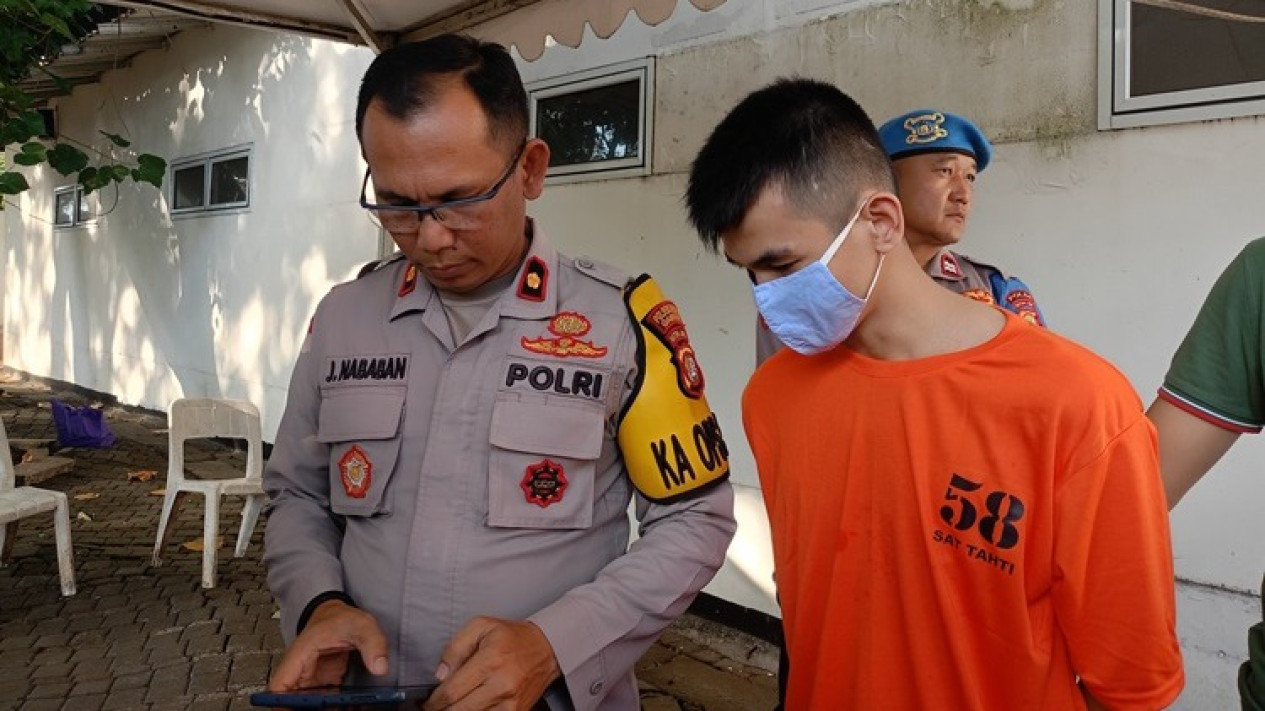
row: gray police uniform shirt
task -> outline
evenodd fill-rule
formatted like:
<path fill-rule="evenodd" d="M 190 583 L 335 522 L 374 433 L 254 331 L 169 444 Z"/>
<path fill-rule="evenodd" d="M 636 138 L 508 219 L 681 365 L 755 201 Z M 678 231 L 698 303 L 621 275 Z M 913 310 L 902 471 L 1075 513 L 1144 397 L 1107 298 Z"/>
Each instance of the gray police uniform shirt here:
<path fill-rule="evenodd" d="M 342 591 L 376 618 L 389 640 L 390 674 L 373 683 L 430 683 L 444 647 L 461 627 L 476 616 L 533 621 L 552 644 L 566 684 L 553 684 L 544 698 L 553 709 L 637 709 L 639 704 L 633 665 L 719 568 L 735 529 L 732 490 L 727 481 L 671 505 L 654 504 L 635 494 L 616 443 L 618 415 L 635 368 L 636 339 L 620 293 L 628 276 L 610 267 L 558 254 L 538 230 L 516 279 L 457 348 L 436 292 L 405 259 L 397 259 L 358 280 L 335 287 L 318 306 L 293 374 L 285 411 L 263 481 L 270 500 L 264 553 L 270 587 L 280 602 L 284 637 L 293 640 L 302 610 L 321 592 Z M 629 500 L 634 498 L 640 537 L 629 547 Z"/>
<path fill-rule="evenodd" d="M 939 249 L 925 267 L 925 272 L 935 281 L 943 287 L 955 292 L 988 303 L 995 303 L 991 276 L 1000 274 L 1000 270 L 953 251 L 946 247 Z"/>

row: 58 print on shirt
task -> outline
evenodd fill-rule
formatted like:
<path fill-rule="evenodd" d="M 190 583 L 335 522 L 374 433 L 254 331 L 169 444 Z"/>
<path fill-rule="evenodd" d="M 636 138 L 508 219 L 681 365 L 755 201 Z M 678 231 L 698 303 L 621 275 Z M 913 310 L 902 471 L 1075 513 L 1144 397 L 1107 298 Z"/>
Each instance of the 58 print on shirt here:
<path fill-rule="evenodd" d="M 1020 540 L 1021 532 L 1019 524 L 1025 513 L 1024 503 L 1017 497 L 1001 490 L 987 491 L 979 483 L 954 472 L 945 493 L 943 505 L 939 508 L 939 516 L 952 530 L 948 531 L 936 529 L 933 534 L 933 541 L 951 546 L 973 560 L 980 561 L 1010 575 L 1014 574 L 1015 564 L 994 551 L 1014 548 Z M 980 538 L 989 546 L 977 545 Z"/>

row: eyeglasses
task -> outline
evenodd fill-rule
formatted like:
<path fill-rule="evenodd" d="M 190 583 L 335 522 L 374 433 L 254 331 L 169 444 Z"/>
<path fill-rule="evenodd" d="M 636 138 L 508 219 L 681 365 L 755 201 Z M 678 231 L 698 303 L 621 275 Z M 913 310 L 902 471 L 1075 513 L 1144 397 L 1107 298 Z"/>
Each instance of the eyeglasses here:
<path fill-rule="evenodd" d="M 484 221 L 488 201 L 494 199 L 511 176 L 525 150 L 526 141 L 517 150 L 503 174 L 489 190 L 477 195 L 443 202 L 433 205 L 407 204 L 378 204 L 369 201 L 370 173 L 366 170 L 358 204 L 376 216 L 382 227 L 389 232 L 407 233 L 417 230 L 427 215 L 431 216 L 439 223 L 452 230 L 467 230 L 479 227 Z"/>

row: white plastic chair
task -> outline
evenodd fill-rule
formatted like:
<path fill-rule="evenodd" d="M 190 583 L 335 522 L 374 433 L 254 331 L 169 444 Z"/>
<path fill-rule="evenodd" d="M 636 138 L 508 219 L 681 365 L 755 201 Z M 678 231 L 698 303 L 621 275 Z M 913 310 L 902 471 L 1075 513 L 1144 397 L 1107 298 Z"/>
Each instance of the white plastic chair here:
<path fill-rule="evenodd" d="M 7 564 L 11 555 L 14 538 L 21 519 L 47 512 L 53 512 L 55 538 L 61 587 L 63 596 L 73 596 L 76 591 L 72 543 L 66 495 L 62 492 L 27 486 L 15 487 L 16 474 L 12 461 L 6 430 L 0 421 L 0 508 L 0 565 Z"/>
<path fill-rule="evenodd" d="M 161 566 L 161 554 L 170 536 L 172 519 L 181 509 L 185 496 L 190 493 L 202 494 L 206 500 L 203 532 L 202 588 L 215 587 L 219 509 L 220 497 L 226 495 L 246 495 L 234 556 L 239 558 L 244 554 L 263 504 L 261 427 L 258 409 L 248 401 L 207 398 L 186 398 L 174 400 L 169 411 L 169 462 L 165 495 L 152 560 L 154 566 Z M 246 468 L 243 477 L 227 479 L 188 479 L 185 475 L 184 447 L 186 440 L 211 437 L 243 439 L 247 442 Z"/>

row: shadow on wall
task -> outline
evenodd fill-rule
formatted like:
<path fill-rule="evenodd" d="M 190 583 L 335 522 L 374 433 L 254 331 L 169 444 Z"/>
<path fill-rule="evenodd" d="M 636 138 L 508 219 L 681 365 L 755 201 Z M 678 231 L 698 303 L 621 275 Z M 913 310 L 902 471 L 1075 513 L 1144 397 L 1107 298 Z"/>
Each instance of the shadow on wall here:
<path fill-rule="evenodd" d="M 23 340 L 48 347 L 23 349 L 28 358 L 47 362 L 18 364 L 25 369 L 116 394 L 125 401 L 162 408 L 177 395 L 281 398 L 315 301 L 360 258 L 320 240 L 324 233 L 347 244 L 349 235 L 322 232 L 340 206 L 328 193 L 356 180 L 356 142 L 350 128 L 358 61 L 340 47 L 302 37 L 217 27 L 177 36 L 169 49 L 143 54 L 128 68 L 107 74 L 102 83 L 81 87 L 58 106 L 66 136 L 77 139 L 107 131 L 129 137 L 139 149 L 175 160 L 233 146 L 252 145 L 250 208 L 172 220 L 169 210 L 170 171 L 162 191 L 128 183 L 117 190 L 117 205 L 86 228 L 53 231 L 42 216 L 22 215 L 21 223 L 36 244 L 5 244 L 6 260 L 19 277 L 4 285 L 6 296 L 32 302 L 6 326 Z M 52 173 L 33 185 L 51 198 L 52 188 L 70 181 Z M 366 221 L 363 252 L 367 259 L 376 251 L 376 237 Z M 355 209 L 353 189 L 347 186 L 346 210 Z M 114 203 L 113 187 L 103 191 L 102 203 Z"/>

